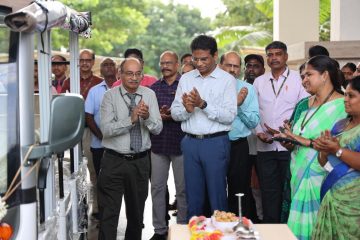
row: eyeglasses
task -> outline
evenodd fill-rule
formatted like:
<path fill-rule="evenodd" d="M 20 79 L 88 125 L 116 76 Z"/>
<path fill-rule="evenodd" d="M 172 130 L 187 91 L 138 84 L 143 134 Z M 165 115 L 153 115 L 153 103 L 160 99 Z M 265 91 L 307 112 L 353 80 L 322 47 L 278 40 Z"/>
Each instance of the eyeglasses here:
<path fill-rule="evenodd" d="M 123 73 L 125 76 L 130 78 L 131 77 L 139 78 L 143 76 L 143 73 L 141 72 L 132 72 L 128 71 L 130 72 L 123 72 Z"/>
<path fill-rule="evenodd" d="M 169 61 L 167 62 L 159 62 L 159 66 L 169 66 L 174 64 L 174 62 Z"/>
<path fill-rule="evenodd" d="M 93 60 L 94 59 L 80 59 L 80 63 L 91 63 Z"/>

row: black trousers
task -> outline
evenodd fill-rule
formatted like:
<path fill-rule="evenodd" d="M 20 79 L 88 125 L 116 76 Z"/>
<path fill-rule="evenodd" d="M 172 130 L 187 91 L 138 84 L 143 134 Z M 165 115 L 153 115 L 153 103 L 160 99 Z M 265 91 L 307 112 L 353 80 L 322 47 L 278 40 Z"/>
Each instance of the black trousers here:
<path fill-rule="evenodd" d="M 101 164 L 101 168 L 98 179 L 98 199 L 100 223 L 99 235 L 98 240 L 116 240 L 118 221 L 123 194 L 125 199 L 127 222 L 127 226 L 125 234 L 125 240 L 141 240 L 143 215 L 145 203 L 148 193 L 148 186 L 150 170 L 150 162 L 148 154 L 145 157 L 134 160 L 127 160 L 121 157 L 115 156 L 105 151 Z"/>
<path fill-rule="evenodd" d="M 250 211 L 254 209 L 250 204 L 254 201 L 252 196 L 251 187 L 251 177 L 252 163 L 249 158 L 249 150 L 247 138 L 242 138 L 231 142 L 230 158 L 229 167 L 227 175 L 228 191 L 228 203 L 229 211 L 235 213 L 237 216 L 239 212 L 238 205 L 238 197 L 234 195 L 237 193 L 244 193 L 244 197 L 242 197 L 242 212 L 243 216 L 249 217 L 255 214 Z"/>
<path fill-rule="evenodd" d="M 258 152 L 256 163 L 260 187 L 262 196 L 263 218 L 263 223 L 280 223 L 281 210 L 283 199 L 283 194 L 284 184 L 286 180 L 286 173 L 289 167 L 290 159 L 290 152 L 286 151 L 270 151 L 266 152 Z"/>
<path fill-rule="evenodd" d="M 96 176 L 100 175 L 99 174 L 100 169 L 101 165 L 101 160 L 103 156 L 104 150 L 104 148 L 90 148 L 91 153 L 92 153 L 94 168 L 95 168 Z"/>

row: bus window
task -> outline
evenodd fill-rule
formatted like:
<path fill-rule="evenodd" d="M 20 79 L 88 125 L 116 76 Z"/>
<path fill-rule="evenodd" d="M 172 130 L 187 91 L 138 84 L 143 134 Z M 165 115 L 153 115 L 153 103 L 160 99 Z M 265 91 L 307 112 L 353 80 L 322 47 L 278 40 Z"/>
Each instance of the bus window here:
<path fill-rule="evenodd" d="M 18 161 L 15 160 L 19 158 L 19 152 L 17 144 L 18 140 L 17 128 L 18 94 L 17 69 L 17 64 L 16 60 L 17 56 L 18 34 L 11 31 L 2 24 L 2 13 L 0 10 L 0 194 L 3 195 L 7 189 L 9 182 L 14 176 L 14 174 L 19 165 Z"/>

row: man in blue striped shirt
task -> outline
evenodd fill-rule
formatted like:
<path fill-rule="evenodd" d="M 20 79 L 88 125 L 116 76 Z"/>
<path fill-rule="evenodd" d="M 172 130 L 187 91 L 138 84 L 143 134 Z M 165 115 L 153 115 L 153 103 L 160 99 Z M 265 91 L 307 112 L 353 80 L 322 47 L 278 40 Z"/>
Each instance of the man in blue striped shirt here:
<path fill-rule="evenodd" d="M 236 52 L 232 51 L 221 55 L 219 67 L 233 75 L 237 80 L 237 89 L 238 93 L 237 98 L 237 114 L 232 124 L 229 134 L 231 145 L 229 166 L 227 175 L 228 191 L 228 203 L 229 211 L 238 214 L 238 201 L 235 195 L 237 193 L 245 193 L 244 199 L 242 202 L 242 214 L 250 218 L 250 208 L 251 190 L 250 186 L 251 174 L 251 163 L 249 159 L 249 148 L 247 138 L 251 133 L 251 129 L 255 128 L 259 121 L 259 109 L 258 102 L 255 90 L 253 86 L 245 81 L 238 79 L 241 71 L 241 60 L 240 55 Z"/>

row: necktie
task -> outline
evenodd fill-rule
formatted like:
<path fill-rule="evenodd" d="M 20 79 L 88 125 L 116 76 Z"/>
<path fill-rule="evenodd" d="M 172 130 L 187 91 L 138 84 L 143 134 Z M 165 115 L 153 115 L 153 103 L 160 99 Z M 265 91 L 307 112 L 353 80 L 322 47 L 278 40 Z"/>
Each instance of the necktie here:
<path fill-rule="evenodd" d="M 130 130 L 130 146 L 131 150 L 136 151 L 134 152 L 139 152 L 142 146 L 141 129 L 139 120 L 138 122 L 137 120 L 135 124 Z M 130 106 L 129 117 L 136 106 L 135 97 L 136 99 L 136 94 L 133 94 L 127 93 L 128 98 L 129 96 L 130 102 Z"/>

